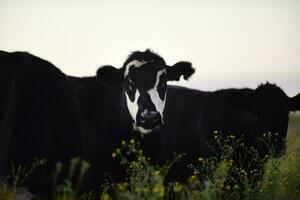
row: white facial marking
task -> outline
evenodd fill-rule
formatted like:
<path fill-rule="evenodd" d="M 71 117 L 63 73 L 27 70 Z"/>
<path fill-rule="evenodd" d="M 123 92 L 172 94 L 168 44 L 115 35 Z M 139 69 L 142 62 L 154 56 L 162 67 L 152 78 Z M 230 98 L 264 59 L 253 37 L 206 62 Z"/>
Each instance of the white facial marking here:
<path fill-rule="evenodd" d="M 163 120 L 163 112 L 165 107 L 166 97 L 166 92 L 165 95 L 164 100 L 161 99 L 159 95 L 158 90 L 157 88 L 159 83 L 161 74 L 166 73 L 166 70 L 165 69 L 158 71 L 155 84 L 153 88 L 147 91 L 147 92 L 150 96 L 151 100 L 155 107 L 155 108 L 160 114 Z"/>
<path fill-rule="evenodd" d="M 137 127 L 135 123 L 133 123 L 133 129 L 141 133 L 142 134 L 147 134 L 151 132 L 153 130 L 151 129 L 146 129 L 142 127 L 138 126 Z"/>
<path fill-rule="evenodd" d="M 133 120 L 136 121 L 136 118 L 138 110 L 138 106 L 137 102 L 140 95 L 139 91 L 137 89 L 135 93 L 134 96 L 135 94 L 134 102 L 131 101 L 127 93 L 125 92 L 127 104 L 128 109 Z"/>
<path fill-rule="evenodd" d="M 165 108 L 166 97 L 166 93 L 164 99 L 165 100 L 161 100 L 157 89 L 160 79 L 161 74 L 166 73 L 165 69 L 158 71 L 156 79 L 156 81 L 153 88 L 148 90 L 147 92 L 149 95 L 153 104 L 154 104 L 155 108 L 160 114 L 162 116 L 163 116 L 164 106 Z M 133 125 L 133 129 L 141 133 L 142 134 L 147 134 L 153 131 L 153 129 L 146 129 L 142 127 L 136 125 L 136 119 L 138 111 L 138 106 L 137 102 L 140 96 L 140 94 L 138 90 L 136 90 L 134 101 L 134 102 L 131 101 L 127 93 L 125 92 L 126 99 L 127 103 L 127 106 L 131 116 L 134 121 Z M 135 60 L 132 61 L 126 65 L 126 68 L 124 74 L 124 78 L 128 75 L 130 66 L 131 67 L 137 67 L 137 68 L 148 62 L 143 61 Z"/>
<path fill-rule="evenodd" d="M 124 78 L 128 75 L 129 71 L 130 66 L 131 67 L 135 67 L 137 68 L 144 64 L 148 63 L 142 60 L 143 61 L 136 60 L 132 60 L 134 61 L 129 62 L 126 66 L 124 74 Z"/>

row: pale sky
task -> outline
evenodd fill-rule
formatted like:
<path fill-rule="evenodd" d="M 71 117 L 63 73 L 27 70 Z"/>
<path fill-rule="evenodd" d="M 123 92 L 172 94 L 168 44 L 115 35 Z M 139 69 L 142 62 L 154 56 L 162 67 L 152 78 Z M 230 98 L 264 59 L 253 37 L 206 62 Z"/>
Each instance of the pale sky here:
<path fill-rule="evenodd" d="M 169 65 L 181 60 L 191 61 L 196 69 L 196 74 L 187 82 L 183 81 L 179 84 L 203 90 L 213 90 L 231 87 L 255 87 L 261 82 L 269 81 L 278 83 L 290 96 L 300 92 L 300 0 L 170 0 L 87 0 L 83 1 L 75 0 L 0 0 L 0 49 L 8 51 L 27 51 L 51 62 L 67 74 L 79 76 L 94 75 L 99 65 L 109 64 L 120 67 L 130 52 L 136 50 L 143 50 L 150 48 L 162 55 Z"/>

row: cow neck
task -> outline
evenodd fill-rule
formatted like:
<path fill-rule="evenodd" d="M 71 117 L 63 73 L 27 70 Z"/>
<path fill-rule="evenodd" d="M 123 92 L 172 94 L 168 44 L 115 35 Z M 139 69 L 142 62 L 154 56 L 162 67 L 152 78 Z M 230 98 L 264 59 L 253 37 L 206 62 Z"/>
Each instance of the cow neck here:
<path fill-rule="evenodd" d="M 118 122 L 116 126 L 119 138 L 123 140 L 129 139 L 131 136 L 133 131 L 132 120 L 129 112 L 127 106 L 125 92 L 122 84 L 118 86 L 115 86 L 113 90 L 112 98 L 117 99 L 118 99 L 115 103 L 114 108 L 115 108 L 114 112 L 115 112 L 114 116 L 117 117 L 113 120 L 116 120 Z"/>

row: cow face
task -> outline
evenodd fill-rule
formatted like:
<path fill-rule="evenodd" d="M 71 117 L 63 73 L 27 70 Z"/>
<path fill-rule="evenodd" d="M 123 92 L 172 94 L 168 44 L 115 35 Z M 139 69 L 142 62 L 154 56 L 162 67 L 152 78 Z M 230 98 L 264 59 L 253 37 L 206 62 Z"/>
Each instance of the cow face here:
<path fill-rule="evenodd" d="M 283 90 L 274 84 L 267 83 L 263 84 L 258 87 L 254 91 L 232 96 L 231 97 L 231 103 L 235 108 L 242 109 L 249 112 L 253 114 L 255 121 L 255 132 L 256 136 L 260 136 L 265 133 L 269 133 L 278 134 L 278 140 L 277 149 L 278 151 L 283 150 L 285 145 L 284 141 L 286 137 L 289 116 L 289 112 L 292 111 L 300 110 L 300 93 L 296 96 L 291 98 L 287 96 Z"/>
<path fill-rule="evenodd" d="M 127 107 L 133 122 L 133 128 L 143 134 L 147 134 L 160 127 L 164 123 L 163 119 L 163 115 L 166 102 L 167 86 L 167 81 L 174 80 L 179 80 L 182 75 L 187 80 L 194 72 L 194 70 L 189 62 L 179 62 L 172 66 L 167 66 L 161 57 L 149 50 L 144 51 L 146 52 L 140 52 L 138 51 L 131 54 L 125 62 L 122 68 L 118 69 L 111 66 L 105 66 L 99 69 L 97 73 L 99 79 L 108 84 L 113 85 L 123 84 L 123 88 Z"/>

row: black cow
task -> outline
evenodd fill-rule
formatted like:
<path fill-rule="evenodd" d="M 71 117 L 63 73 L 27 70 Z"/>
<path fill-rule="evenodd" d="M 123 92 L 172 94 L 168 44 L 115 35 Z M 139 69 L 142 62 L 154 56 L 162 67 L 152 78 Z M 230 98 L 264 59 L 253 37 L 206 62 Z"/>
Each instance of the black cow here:
<path fill-rule="evenodd" d="M 264 134 L 272 133 L 273 135 L 278 134 L 276 143 L 274 143 L 276 156 L 285 151 L 285 141 L 287 130 L 289 112 L 292 111 L 300 110 L 300 94 L 290 99 L 277 85 L 267 83 L 261 85 L 255 89 L 227 89 L 211 92 L 207 92 L 172 86 L 168 87 L 168 100 L 165 111 L 165 126 L 160 129 L 160 137 L 163 160 L 171 159 L 174 152 L 185 153 L 186 155 L 181 163 L 176 164 L 169 174 L 167 182 L 174 179 L 183 181 L 190 173 L 185 166 L 189 163 L 195 163 L 197 158 L 210 156 L 216 154 L 208 147 L 207 143 L 211 144 L 214 149 L 217 150 L 213 133 L 216 129 L 221 132 L 223 138 L 232 134 L 239 137 L 244 134 L 245 143 L 248 147 L 252 146 L 258 150 L 259 155 L 264 156 L 269 150 L 262 140 Z M 175 114 L 180 112 L 180 116 Z"/>
<path fill-rule="evenodd" d="M 44 60 L 24 52 L 12 52 L 14 53 L 1 52 L 0 57 L 0 159 L 0 177 L 3 178 L 11 172 L 11 164 L 31 166 L 35 158 L 43 158 L 47 159 L 47 166 L 39 168 L 30 176 L 29 180 L 26 184 L 32 192 L 39 193 L 51 192 L 50 177 L 55 162 L 68 162 L 70 158 L 83 154 L 83 128 L 79 106 L 77 101 L 73 94 L 65 75 L 52 64 Z"/>
<path fill-rule="evenodd" d="M 253 146 L 257 148 L 261 154 L 265 154 L 268 148 L 255 139 L 257 138 L 262 138 L 263 134 L 269 134 L 267 133 L 277 134 L 278 143 L 275 146 L 275 154 L 281 154 L 285 149 L 285 141 L 287 132 L 289 117 L 289 112 L 300 110 L 300 94 L 297 95 L 291 98 L 287 96 L 283 90 L 275 84 L 270 84 L 268 82 L 259 86 L 253 91 L 249 93 L 238 92 L 229 96 L 229 101 L 233 107 L 237 108 L 238 110 L 242 110 L 252 114 L 251 116 L 254 122 L 254 124 L 249 134 L 251 133 L 252 141 L 254 143 Z"/>

